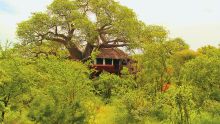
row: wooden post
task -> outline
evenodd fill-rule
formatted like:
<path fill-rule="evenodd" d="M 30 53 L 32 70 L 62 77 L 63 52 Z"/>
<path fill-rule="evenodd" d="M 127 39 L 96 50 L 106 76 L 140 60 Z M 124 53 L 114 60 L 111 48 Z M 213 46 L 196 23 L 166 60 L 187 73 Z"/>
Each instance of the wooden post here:
<path fill-rule="evenodd" d="M 105 61 L 105 57 L 103 60 L 103 64 L 104 66 L 106 62 Z"/>

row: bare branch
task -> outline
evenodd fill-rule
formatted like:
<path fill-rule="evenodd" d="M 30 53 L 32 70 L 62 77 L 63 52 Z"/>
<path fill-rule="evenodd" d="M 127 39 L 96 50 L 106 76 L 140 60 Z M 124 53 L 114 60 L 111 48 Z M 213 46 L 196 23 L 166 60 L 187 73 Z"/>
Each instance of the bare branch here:
<path fill-rule="evenodd" d="M 103 44 L 108 44 L 113 43 L 114 44 L 121 43 L 125 43 L 127 41 L 124 39 L 116 38 L 118 39 L 108 41 Z"/>
<path fill-rule="evenodd" d="M 61 43 L 65 45 L 66 43 L 66 41 L 62 39 L 58 38 L 47 37 L 44 39 L 48 40 L 55 41 L 59 43 Z"/>
<path fill-rule="evenodd" d="M 75 31 L 74 27 L 73 29 L 71 29 L 68 33 L 67 39 L 70 40 L 72 39 L 74 31 Z"/>
<path fill-rule="evenodd" d="M 100 37 L 103 43 L 107 42 L 107 40 L 104 34 L 100 34 Z"/>

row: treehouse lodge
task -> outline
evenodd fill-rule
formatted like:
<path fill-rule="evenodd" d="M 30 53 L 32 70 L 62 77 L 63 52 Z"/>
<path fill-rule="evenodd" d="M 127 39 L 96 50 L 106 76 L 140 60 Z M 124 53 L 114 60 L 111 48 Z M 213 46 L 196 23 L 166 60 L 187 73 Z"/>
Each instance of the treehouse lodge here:
<path fill-rule="evenodd" d="M 94 68 L 99 72 L 106 71 L 110 73 L 120 74 L 121 69 L 122 71 L 123 66 L 124 66 L 128 67 L 130 64 L 130 59 L 128 58 L 128 54 L 127 54 L 121 50 L 116 48 L 102 48 L 104 49 L 100 49 L 100 54 L 98 54 L 95 61 L 94 62 L 93 68 Z"/>

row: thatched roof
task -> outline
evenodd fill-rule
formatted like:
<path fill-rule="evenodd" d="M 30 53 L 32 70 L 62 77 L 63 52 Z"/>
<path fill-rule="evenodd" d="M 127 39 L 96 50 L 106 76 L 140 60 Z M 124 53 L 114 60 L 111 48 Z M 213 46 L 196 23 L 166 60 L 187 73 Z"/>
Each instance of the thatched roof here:
<path fill-rule="evenodd" d="M 124 59 L 128 58 L 128 54 L 127 54 L 121 50 L 117 48 L 103 48 L 101 49 L 100 50 L 100 54 L 96 57 L 99 58 L 104 58 L 119 59 Z"/>

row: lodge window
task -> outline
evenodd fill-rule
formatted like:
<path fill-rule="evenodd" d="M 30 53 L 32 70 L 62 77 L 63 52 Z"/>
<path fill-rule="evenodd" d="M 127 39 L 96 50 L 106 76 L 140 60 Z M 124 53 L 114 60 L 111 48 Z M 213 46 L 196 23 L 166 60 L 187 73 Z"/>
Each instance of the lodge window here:
<path fill-rule="evenodd" d="M 103 64 L 103 59 L 101 58 L 97 58 L 96 61 L 97 64 Z"/>
<path fill-rule="evenodd" d="M 108 65 L 112 65 L 112 59 L 105 59 L 105 64 Z"/>

